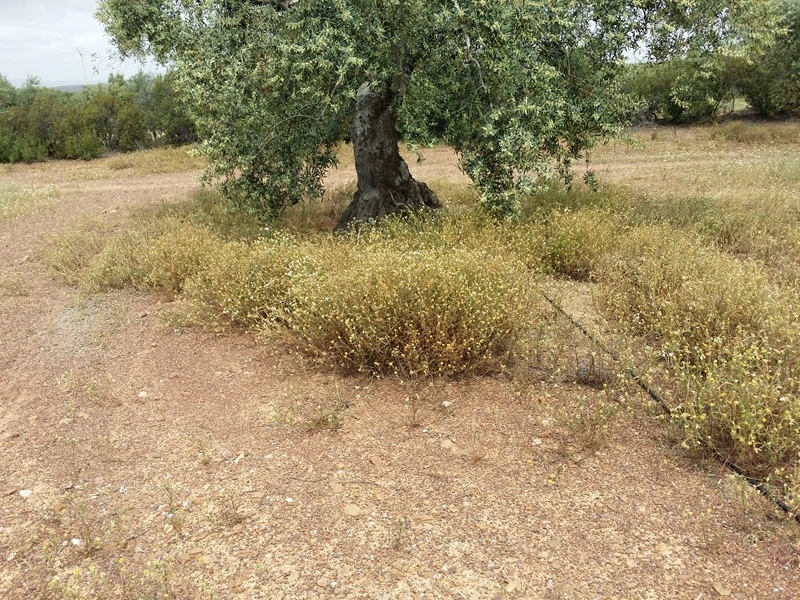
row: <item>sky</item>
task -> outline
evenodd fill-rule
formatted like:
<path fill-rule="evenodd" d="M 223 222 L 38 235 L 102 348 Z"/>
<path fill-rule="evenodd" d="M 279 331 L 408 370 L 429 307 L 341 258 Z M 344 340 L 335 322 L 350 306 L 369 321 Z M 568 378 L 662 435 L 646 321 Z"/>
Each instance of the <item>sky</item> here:
<path fill-rule="evenodd" d="M 95 20 L 96 0 L 0 0 L 0 73 L 19 87 L 30 74 L 39 77 L 44 85 L 66 85 L 105 82 L 112 73 L 131 75 L 141 70 L 154 72 L 158 69 L 152 65 L 144 65 L 132 60 L 121 62 L 114 57 L 113 50 L 99 22 Z"/>

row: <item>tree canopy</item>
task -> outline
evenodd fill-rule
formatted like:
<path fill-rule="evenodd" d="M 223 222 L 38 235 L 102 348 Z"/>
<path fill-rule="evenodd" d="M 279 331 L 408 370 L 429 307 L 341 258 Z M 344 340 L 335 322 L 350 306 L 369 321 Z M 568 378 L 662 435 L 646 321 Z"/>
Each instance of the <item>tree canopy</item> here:
<path fill-rule="evenodd" d="M 541 177 L 555 174 L 568 182 L 572 176 L 571 164 L 596 143 L 617 134 L 633 102 L 619 85 L 625 59 L 637 51 L 659 59 L 690 52 L 699 55 L 754 39 L 767 21 L 769 0 L 101 0 L 97 15 L 122 54 L 151 55 L 176 66 L 180 86 L 187 97 L 211 164 L 209 172 L 241 206 L 264 215 L 275 215 L 285 206 L 320 194 L 322 177 L 335 162 L 336 144 L 352 135 L 358 90 L 364 85 L 381 98 L 404 139 L 415 144 L 441 140 L 455 147 L 486 208 L 500 218 L 513 214 L 519 193 L 534 188 Z"/>

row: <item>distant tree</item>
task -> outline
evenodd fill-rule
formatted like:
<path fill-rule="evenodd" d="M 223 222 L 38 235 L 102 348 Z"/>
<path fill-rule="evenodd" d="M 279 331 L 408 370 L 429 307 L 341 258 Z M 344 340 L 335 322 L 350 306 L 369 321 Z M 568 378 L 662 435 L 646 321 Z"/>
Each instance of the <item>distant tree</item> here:
<path fill-rule="evenodd" d="M 173 145 L 183 145 L 196 142 L 198 138 L 195 127 L 189 115 L 188 109 L 178 90 L 175 76 L 172 71 L 165 74 L 156 76 L 153 82 L 150 98 L 150 111 L 156 121 L 161 137 L 165 143 Z"/>
<path fill-rule="evenodd" d="M 128 79 L 128 85 L 134 94 L 137 103 L 143 112 L 145 124 L 155 144 L 185 145 L 197 141 L 194 125 L 189 117 L 185 104 L 182 100 L 176 88 L 174 75 L 170 72 L 163 74 L 154 75 L 141 72 Z"/>
<path fill-rule="evenodd" d="M 16 89 L 4 75 L 0 74 L 0 111 L 4 110 L 14 105 L 16 101 Z"/>
<path fill-rule="evenodd" d="M 683 124 L 705 121 L 716 117 L 724 105 L 732 106 L 735 97 L 738 71 L 734 68 L 738 60 L 719 58 L 709 60 L 701 56 L 675 57 L 667 62 L 630 65 L 623 86 L 626 91 L 641 101 L 633 120 Z"/>
<path fill-rule="evenodd" d="M 776 0 L 773 5 L 780 19 L 778 23 L 780 30 L 773 43 L 761 52 L 754 53 L 749 56 L 739 83 L 739 87 L 746 100 L 759 115 L 766 117 L 773 117 L 800 113 L 800 0 Z"/>
<path fill-rule="evenodd" d="M 86 91 L 87 101 L 87 111 L 96 133 L 103 142 L 106 148 L 113 151 L 128 151 L 146 147 L 149 141 L 145 114 L 137 102 L 134 89 L 128 85 L 122 75 L 110 75 L 107 84 L 94 86 Z"/>

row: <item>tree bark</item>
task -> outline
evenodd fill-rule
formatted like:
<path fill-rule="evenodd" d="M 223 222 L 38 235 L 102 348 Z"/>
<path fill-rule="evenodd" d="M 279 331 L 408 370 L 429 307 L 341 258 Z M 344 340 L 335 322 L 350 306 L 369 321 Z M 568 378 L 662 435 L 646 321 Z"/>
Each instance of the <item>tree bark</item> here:
<path fill-rule="evenodd" d="M 442 206 L 435 193 L 425 184 L 413 179 L 404 160 L 399 153 L 395 114 L 389 94 L 381 95 L 375 92 L 369 83 L 364 83 L 359 88 L 356 99 L 356 110 L 352 135 L 352 140 L 358 183 L 358 188 L 351 202 L 337 224 L 336 230 L 345 230 L 369 221 L 378 220 L 390 215 L 405 214 L 428 209 L 438 209 Z"/>

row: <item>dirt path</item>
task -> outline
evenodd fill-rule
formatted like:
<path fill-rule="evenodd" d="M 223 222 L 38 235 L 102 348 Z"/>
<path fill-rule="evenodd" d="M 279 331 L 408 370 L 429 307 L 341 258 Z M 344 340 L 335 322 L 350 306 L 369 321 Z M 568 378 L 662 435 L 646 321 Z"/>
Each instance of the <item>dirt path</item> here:
<path fill-rule="evenodd" d="M 506 382 L 490 379 L 409 388 L 396 382 L 345 379 L 311 369 L 301 358 L 247 336 L 176 329 L 159 316 L 170 308 L 153 297 L 123 292 L 88 297 L 53 281 L 40 259 L 53 236 L 90 217 L 122 224 L 130 209 L 182 198 L 197 185 L 192 174 L 92 179 L 103 164 L 55 163 L 0 172 L 0 185 L 56 185 L 58 196 L 29 213 L 0 224 L 0 593 L 1 598 L 368 598 L 800 598 L 797 528 L 770 518 L 770 511 L 712 464 L 700 467 L 681 459 L 660 442 L 661 425 L 642 408 L 624 411 L 613 421 L 607 443 L 592 449 L 592 425 L 575 418 L 581 406 L 609 400 L 600 391 L 561 382 L 543 382 L 522 395 Z M 442 158 L 430 167 L 444 174 L 457 172 Z"/>

